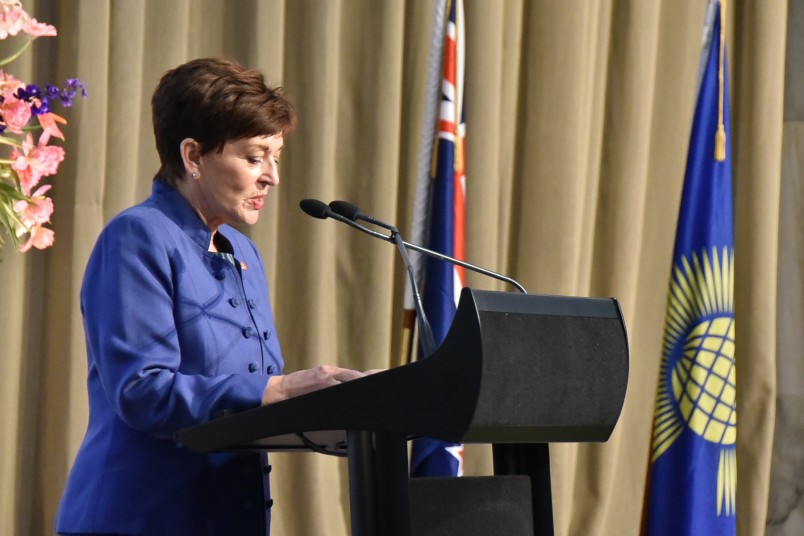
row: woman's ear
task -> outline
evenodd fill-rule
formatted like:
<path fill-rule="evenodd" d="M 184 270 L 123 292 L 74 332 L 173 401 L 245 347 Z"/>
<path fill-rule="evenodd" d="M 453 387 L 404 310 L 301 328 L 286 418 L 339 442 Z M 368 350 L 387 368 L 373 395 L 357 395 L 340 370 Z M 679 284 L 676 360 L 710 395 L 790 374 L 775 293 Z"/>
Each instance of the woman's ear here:
<path fill-rule="evenodd" d="M 199 142 L 191 138 L 185 138 L 180 144 L 180 152 L 186 175 L 196 178 L 200 175 L 199 169 L 201 156 L 201 147 Z"/>

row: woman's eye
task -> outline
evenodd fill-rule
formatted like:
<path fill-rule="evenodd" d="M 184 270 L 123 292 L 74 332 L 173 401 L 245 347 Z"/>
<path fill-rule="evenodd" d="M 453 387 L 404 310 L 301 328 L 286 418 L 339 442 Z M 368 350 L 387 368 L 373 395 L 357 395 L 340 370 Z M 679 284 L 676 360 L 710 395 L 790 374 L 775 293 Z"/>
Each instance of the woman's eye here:
<path fill-rule="evenodd" d="M 247 160 L 250 164 L 255 165 L 261 165 L 263 161 L 263 159 L 259 157 L 248 157 Z"/>

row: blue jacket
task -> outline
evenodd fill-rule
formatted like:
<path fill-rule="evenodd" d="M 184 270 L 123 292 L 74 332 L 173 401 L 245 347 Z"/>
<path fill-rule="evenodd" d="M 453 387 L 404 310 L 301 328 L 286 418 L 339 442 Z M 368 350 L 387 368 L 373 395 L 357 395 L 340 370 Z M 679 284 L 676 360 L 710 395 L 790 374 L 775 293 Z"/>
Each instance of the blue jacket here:
<path fill-rule="evenodd" d="M 282 373 L 283 363 L 276 335 L 262 261 L 252 241 L 229 226 L 221 226 L 218 232 L 230 242 L 234 252 L 235 264 L 207 250 L 212 234 L 184 199 L 170 186 L 155 181 L 151 198 L 115 217 L 102 232 L 91 255 L 82 285 L 81 302 L 88 357 L 89 424 L 69 477 L 56 519 L 57 532 L 94 532 L 155 536 L 232 534 L 245 535 L 267 534 L 270 528 L 269 467 L 259 455 L 199 454 L 173 441 L 174 432 L 210 420 L 223 413 L 258 407 L 269 375 Z"/>

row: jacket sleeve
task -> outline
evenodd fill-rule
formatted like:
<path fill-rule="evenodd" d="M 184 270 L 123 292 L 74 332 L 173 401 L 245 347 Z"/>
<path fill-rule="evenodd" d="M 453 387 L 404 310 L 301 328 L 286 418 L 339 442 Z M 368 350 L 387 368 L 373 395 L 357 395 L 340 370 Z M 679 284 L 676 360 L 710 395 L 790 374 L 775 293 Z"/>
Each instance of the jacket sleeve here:
<path fill-rule="evenodd" d="M 82 309 L 91 368 L 96 367 L 108 401 L 120 418 L 133 428 L 159 436 L 170 436 L 180 429 L 208 421 L 221 411 L 240 411 L 259 406 L 268 377 L 262 375 L 230 374 L 219 375 L 185 374 L 179 370 L 183 360 L 208 359 L 198 355 L 182 355 L 174 310 L 176 274 L 188 268 L 181 252 L 171 246 L 167 236 L 155 225 L 150 225 L 142 219 L 121 217 L 112 222 L 99 239 L 88 266 L 82 290 Z"/>

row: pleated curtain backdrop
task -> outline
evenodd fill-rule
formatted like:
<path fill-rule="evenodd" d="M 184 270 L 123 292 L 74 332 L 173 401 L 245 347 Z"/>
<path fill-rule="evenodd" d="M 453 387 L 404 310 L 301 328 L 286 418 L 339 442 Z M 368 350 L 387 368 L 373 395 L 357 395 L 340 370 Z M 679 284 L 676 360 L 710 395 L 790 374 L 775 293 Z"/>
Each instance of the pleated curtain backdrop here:
<path fill-rule="evenodd" d="M 259 223 L 248 230 L 265 258 L 278 330 L 288 371 L 330 362 L 358 369 L 386 367 L 399 360 L 404 272 L 393 248 L 331 222 L 310 219 L 297 208 L 300 198 L 345 199 L 405 230 L 410 227 L 435 0 L 397 1 L 351 0 L 74 0 L 25 1 L 26 10 L 60 30 L 56 39 L 41 38 L 10 70 L 43 82 L 77 76 L 86 82 L 91 96 L 67 112 L 67 158 L 54 182 L 56 245 L 48 251 L 19 254 L 6 244 L 0 265 L 4 305 L 0 310 L 0 534 L 49 535 L 62 486 L 87 424 L 86 361 L 78 296 L 85 264 L 101 227 L 119 211 L 147 197 L 157 164 L 150 121 L 150 94 L 166 69 L 198 56 L 227 55 L 264 72 L 269 82 L 283 86 L 299 112 L 299 127 L 286 144 L 280 187 L 272 192 Z M 520 280 L 530 292 L 619 298 L 630 333 L 631 369 L 625 408 L 610 442 L 551 446 L 556 535 L 635 535 L 639 533 L 671 257 L 695 95 L 705 0 L 508 0 L 504 2 L 465 1 L 467 41 L 467 259 Z M 727 28 L 731 79 L 735 176 L 738 409 L 738 533 L 755 536 L 764 532 L 774 423 L 777 247 L 783 110 L 786 1 L 730 1 Z M 350 529 L 345 461 L 311 454 L 273 456 L 274 535 L 346 535 Z M 467 474 L 489 474 L 490 456 L 487 447 L 468 448 Z M 469 286 L 496 290 L 504 287 L 469 274 Z"/>

